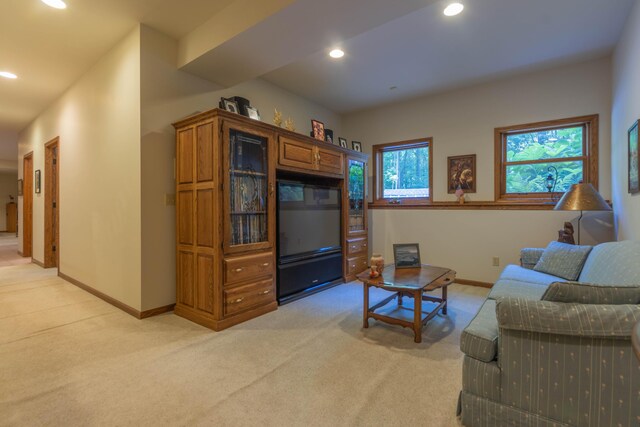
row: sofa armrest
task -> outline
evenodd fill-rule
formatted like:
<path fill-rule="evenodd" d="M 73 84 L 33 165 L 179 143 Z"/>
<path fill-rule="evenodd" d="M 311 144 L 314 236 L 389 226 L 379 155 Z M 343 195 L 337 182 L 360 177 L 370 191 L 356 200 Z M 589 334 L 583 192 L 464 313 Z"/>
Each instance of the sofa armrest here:
<path fill-rule="evenodd" d="M 528 269 L 532 269 L 537 263 L 541 257 L 543 252 L 544 252 L 544 248 L 523 248 L 520 253 L 521 257 L 520 258 L 521 266 Z"/>
<path fill-rule="evenodd" d="M 614 338 L 630 339 L 633 325 L 640 320 L 640 305 L 611 305 L 573 304 L 528 300 L 520 298 L 504 298 L 497 301 L 496 311 L 499 329 L 507 329 L 550 334 L 567 335 L 579 337 L 604 338 Z"/>

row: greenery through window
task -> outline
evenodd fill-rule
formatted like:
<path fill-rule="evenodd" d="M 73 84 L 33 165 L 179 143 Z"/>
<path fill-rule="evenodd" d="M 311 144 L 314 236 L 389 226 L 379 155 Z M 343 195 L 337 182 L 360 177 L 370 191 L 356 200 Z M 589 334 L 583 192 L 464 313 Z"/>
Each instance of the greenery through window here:
<path fill-rule="evenodd" d="M 597 141 L 590 141 L 596 137 L 597 133 L 592 132 L 594 125 L 597 130 L 597 116 L 591 116 L 586 118 L 566 119 L 538 124 L 516 126 L 509 128 L 497 129 L 500 158 L 499 169 L 501 198 L 517 197 L 544 198 L 549 191 L 547 178 L 551 175 L 555 180 L 555 186 L 551 188 L 557 195 L 566 192 L 572 185 L 582 181 L 591 182 L 590 177 L 591 156 L 597 149 Z"/>
<path fill-rule="evenodd" d="M 373 146 L 374 156 L 374 168 L 376 188 L 375 195 L 375 202 L 391 204 L 401 204 L 405 201 L 412 203 L 425 203 L 431 199 L 431 155 L 432 143 L 430 137 L 426 139 L 379 145 Z"/>

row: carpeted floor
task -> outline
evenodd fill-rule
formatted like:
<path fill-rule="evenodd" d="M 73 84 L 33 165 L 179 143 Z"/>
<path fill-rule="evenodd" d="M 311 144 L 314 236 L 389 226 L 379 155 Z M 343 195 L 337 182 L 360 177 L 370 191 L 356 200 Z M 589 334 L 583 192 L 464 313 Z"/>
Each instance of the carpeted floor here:
<path fill-rule="evenodd" d="M 488 290 L 455 284 L 450 287 L 450 315 L 437 317 L 427 327 L 421 344 L 413 343 L 412 331 L 372 321 L 369 330 L 362 330 L 362 287 L 356 283 L 346 284 L 282 307 L 278 311 L 217 333 L 169 313 L 140 321 L 55 276 L 55 270 L 44 270 L 34 265 L 0 267 L 0 425 L 63 425 L 68 426 L 119 425 L 312 426 L 372 425 L 405 426 L 456 426 L 455 407 L 461 383 L 460 332 L 480 306 Z M 381 291 L 373 294 L 373 302 L 385 294 Z"/>
<path fill-rule="evenodd" d="M 0 232 L 0 267 L 15 265 L 26 264 L 31 263 L 31 257 L 24 258 L 18 254 L 18 239 L 15 233 Z"/>

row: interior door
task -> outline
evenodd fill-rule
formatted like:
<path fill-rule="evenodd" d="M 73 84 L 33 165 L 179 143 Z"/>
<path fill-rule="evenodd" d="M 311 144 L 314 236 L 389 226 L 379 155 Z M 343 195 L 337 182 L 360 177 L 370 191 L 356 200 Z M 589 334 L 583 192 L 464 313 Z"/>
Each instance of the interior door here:
<path fill-rule="evenodd" d="M 59 253 L 59 139 L 57 138 L 45 144 L 45 244 L 44 250 L 45 254 L 44 264 L 45 268 L 58 267 Z"/>
<path fill-rule="evenodd" d="M 23 161 L 23 203 L 22 214 L 23 218 L 22 237 L 23 247 L 22 252 L 22 256 L 27 257 L 32 257 L 33 223 L 33 181 L 34 177 L 33 162 L 33 152 L 32 152 L 25 155 Z"/>

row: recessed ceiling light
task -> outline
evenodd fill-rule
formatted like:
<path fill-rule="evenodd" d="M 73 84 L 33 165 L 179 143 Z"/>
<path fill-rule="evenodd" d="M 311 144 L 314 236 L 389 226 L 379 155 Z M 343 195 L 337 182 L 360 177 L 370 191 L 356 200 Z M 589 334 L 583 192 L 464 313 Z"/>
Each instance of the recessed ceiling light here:
<path fill-rule="evenodd" d="M 4 71 L 0 71 L 0 76 L 5 78 L 12 79 L 16 79 L 17 77 L 18 76 L 10 72 Z"/>
<path fill-rule="evenodd" d="M 60 9 L 66 9 L 67 5 L 66 4 L 63 0 L 40 0 L 44 3 L 49 6 L 53 8 Z"/>
<path fill-rule="evenodd" d="M 333 58 L 337 58 L 335 59 L 341 58 L 345 55 L 344 51 L 343 51 L 340 49 L 334 49 L 328 54 Z"/>
<path fill-rule="evenodd" d="M 447 16 L 454 16 L 460 14 L 463 10 L 464 9 L 464 5 L 460 3 L 450 3 L 444 10 L 444 14 Z"/>

